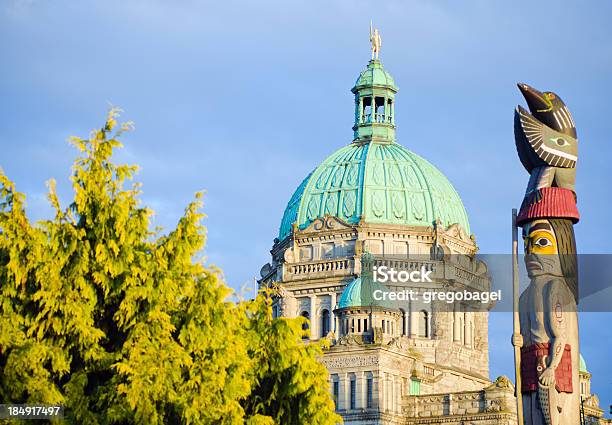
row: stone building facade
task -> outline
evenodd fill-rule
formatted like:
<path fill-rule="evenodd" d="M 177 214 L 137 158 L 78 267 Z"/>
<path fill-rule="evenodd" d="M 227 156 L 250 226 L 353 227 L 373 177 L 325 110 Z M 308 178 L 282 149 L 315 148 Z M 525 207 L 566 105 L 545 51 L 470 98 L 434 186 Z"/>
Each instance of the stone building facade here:
<path fill-rule="evenodd" d="M 604 418 L 604 411 L 600 406 L 599 397 L 591 392 L 591 374 L 587 369 L 586 363 L 581 354 L 580 358 L 579 383 L 580 389 L 581 411 L 581 419 L 585 425 L 612 425 L 612 419 Z"/>
<path fill-rule="evenodd" d="M 389 282 L 385 288 L 395 292 L 408 288 L 419 293 L 435 290 L 489 291 L 492 283 L 485 264 L 476 258 L 477 247 L 462 201 L 448 179 L 429 162 L 401 145 L 395 140 L 395 97 L 398 91 L 393 79 L 378 60 L 372 60 L 358 78 L 352 91 L 355 96 L 355 119 L 353 141 L 330 155 L 303 180 L 289 201 L 271 252 L 272 260 L 261 268 L 260 286 L 276 286 L 280 292 L 272 307 L 275 317 L 304 317 L 309 319 L 310 340 L 328 337 L 332 343 L 321 360 L 330 373 L 330 391 L 346 424 L 516 424 L 514 387 L 506 377 L 489 380 L 488 313 L 461 302 L 454 303 L 411 301 L 401 303 L 375 300 L 372 295 L 373 286 L 364 275 L 375 267 L 387 266 L 400 270 L 430 270 L 432 282 L 403 284 L 399 282 Z"/>

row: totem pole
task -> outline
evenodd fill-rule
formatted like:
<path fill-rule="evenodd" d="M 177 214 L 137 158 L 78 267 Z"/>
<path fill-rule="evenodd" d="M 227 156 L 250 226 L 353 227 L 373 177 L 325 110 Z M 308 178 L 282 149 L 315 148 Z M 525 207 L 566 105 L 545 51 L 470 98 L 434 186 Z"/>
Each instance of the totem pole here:
<path fill-rule="evenodd" d="M 519 418 L 526 425 L 576 425 L 580 424 L 578 322 L 577 318 L 578 282 L 576 248 L 573 226 L 579 219 L 574 184 L 578 150 L 578 143 L 574 121 L 563 101 L 555 93 L 539 91 L 525 84 L 518 84 L 519 88 L 527 102 L 530 111 L 518 106 L 515 112 L 514 127 L 516 147 L 520 160 L 530 175 L 526 192 L 519 212 L 514 221 L 523 231 L 525 263 L 530 283 L 518 300 L 519 335 L 516 330 L 512 340 L 517 354 L 517 394 L 519 398 Z"/>

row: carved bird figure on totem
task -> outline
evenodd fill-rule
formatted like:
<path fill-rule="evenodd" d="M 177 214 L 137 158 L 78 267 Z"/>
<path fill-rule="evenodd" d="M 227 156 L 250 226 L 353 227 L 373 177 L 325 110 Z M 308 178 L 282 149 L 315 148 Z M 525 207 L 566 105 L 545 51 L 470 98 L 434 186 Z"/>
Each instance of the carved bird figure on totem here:
<path fill-rule="evenodd" d="M 523 165 L 530 174 L 530 178 L 526 193 L 526 198 L 533 195 L 539 201 L 539 190 L 545 187 L 557 187 L 569 189 L 575 193 L 575 170 L 578 152 L 578 143 L 574 121 L 564 102 L 555 94 L 551 92 L 541 92 L 522 82 L 518 86 L 528 104 L 529 112 L 519 105 L 515 111 L 515 141 L 519 157 Z"/>

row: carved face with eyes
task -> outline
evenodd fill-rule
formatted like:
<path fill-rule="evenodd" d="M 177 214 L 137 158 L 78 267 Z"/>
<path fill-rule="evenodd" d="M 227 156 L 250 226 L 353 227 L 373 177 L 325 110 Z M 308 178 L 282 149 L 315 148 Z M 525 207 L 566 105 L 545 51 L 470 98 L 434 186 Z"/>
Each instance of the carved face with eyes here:
<path fill-rule="evenodd" d="M 523 235 L 525 247 L 525 263 L 530 278 L 541 275 L 546 275 L 563 276 L 558 255 L 557 241 L 552 225 L 546 220 L 534 220 L 526 225 L 523 229 Z"/>

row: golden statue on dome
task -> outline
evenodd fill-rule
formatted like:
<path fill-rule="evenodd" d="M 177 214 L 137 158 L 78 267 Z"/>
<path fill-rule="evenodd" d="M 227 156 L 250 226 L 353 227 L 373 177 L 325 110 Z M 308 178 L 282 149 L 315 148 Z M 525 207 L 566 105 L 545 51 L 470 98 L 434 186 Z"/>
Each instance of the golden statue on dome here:
<path fill-rule="evenodd" d="M 373 28 L 371 20 L 370 29 L 370 37 L 372 56 L 372 60 L 376 59 L 377 61 L 379 58 L 379 54 L 382 44 L 382 38 L 378 29 L 379 28 Z"/>

